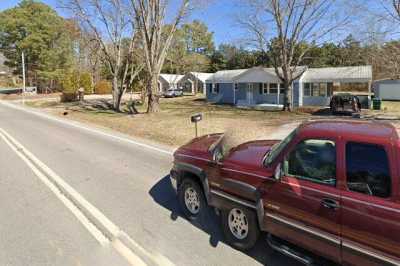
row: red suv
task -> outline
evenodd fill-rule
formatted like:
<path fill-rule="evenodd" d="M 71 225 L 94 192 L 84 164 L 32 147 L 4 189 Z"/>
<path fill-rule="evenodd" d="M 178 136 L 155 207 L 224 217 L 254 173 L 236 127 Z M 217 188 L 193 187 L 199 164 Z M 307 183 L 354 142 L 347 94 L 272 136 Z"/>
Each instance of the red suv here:
<path fill-rule="evenodd" d="M 349 265 L 400 265 L 400 141 L 398 131 L 392 124 L 374 121 L 334 120 L 322 120 L 303 123 L 282 141 L 274 140 L 251 141 L 229 149 L 223 134 L 206 135 L 195 139 L 178 149 L 174 155 L 174 165 L 171 171 L 171 179 L 177 190 L 179 203 L 188 219 L 196 219 L 203 215 L 208 205 L 216 208 L 221 213 L 222 227 L 227 241 L 236 248 L 244 250 L 251 248 L 255 243 L 261 231 L 268 232 L 268 241 L 271 247 L 304 263 L 314 263 L 316 257 L 323 257 L 340 264 Z"/>

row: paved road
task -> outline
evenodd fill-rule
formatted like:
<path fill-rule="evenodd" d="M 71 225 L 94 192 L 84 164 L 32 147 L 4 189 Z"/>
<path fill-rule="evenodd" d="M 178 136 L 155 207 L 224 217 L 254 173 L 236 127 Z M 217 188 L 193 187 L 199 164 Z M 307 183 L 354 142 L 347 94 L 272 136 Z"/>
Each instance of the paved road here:
<path fill-rule="evenodd" d="M 254 250 L 244 253 L 236 250 L 224 243 L 219 226 L 219 218 L 211 212 L 208 224 L 192 224 L 182 217 L 168 177 L 172 159 L 170 154 L 108 136 L 42 117 L 20 110 L 14 109 L 0 102 L 0 127 L 26 148 L 105 215 L 109 219 L 134 240 L 137 249 L 147 256 L 144 260 L 162 265 L 170 263 L 178 265 L 296 265 L 295 262 L 270 250 L 262 238 Z M 0 265 L 124 265 L 127 261 L 109 245 L 101 245 L 65 206 L 38 178 L 4 141 L 0 139 Z M 116 132 L 104 131 L 114 136 L 125 138 Z"/>

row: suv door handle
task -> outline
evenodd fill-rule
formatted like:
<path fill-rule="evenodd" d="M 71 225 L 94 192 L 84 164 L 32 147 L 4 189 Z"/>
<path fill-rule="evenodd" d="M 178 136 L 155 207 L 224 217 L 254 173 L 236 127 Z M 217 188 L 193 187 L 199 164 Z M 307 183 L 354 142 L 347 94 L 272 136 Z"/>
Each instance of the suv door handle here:
<path fill-rule="evenodd" d="M 326 208 L 330 209 L 335 210 L 339 208 L 339 203 L 337 201 L 330 199 L 322 199 L 321 205 Z"/>

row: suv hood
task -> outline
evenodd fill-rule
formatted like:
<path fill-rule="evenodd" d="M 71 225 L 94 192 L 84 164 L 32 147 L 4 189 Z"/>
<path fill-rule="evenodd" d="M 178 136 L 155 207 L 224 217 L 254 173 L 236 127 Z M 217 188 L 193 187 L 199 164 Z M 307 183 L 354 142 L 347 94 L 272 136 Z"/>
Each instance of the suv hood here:
<path fill-rule="evenodd" d="M 224 162 L 234 165 L 238 165 L 246 167 L 260 167 L 265 156 L 271 149 L 273 145 L 280 142 L 280 140 L 258 140 L 244 143 L 239 145 L 231 150 L 229 154 L 225 158 Z"/>
<path fill-rule="evenodd" d="M 192 139 L 191 141 L 184 145 L 179 148 L 179 150 L 185 150 L 197 152 L 208 152 L 212 150 L 219 143 L 223 136 L 222 132 L 217 134 L 213 134 L 207 135 Z"/>

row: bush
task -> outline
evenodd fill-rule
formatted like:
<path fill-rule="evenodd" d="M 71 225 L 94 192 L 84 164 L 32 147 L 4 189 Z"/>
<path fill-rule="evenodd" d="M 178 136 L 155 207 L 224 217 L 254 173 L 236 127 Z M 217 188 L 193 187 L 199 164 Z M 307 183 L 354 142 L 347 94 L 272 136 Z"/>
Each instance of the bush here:
<path fill-rule="evenodd" d="M 64 94 L 64 92 L 68 94 L 72 93 L 76 93 L 79 88 L 79 72 L 77 71 L 68 71 L 62 78 L 61 83 L 63 91 Z"/>
<path fill-rule="evenodd" d="M 111 94 L 112 90 L 112 86 L 110 82 L 106 80 L 100 80 L 95 86 L 95 93 L 98 94 Z"/>
<path fill-rule="evenodd" d="M 85 95 L 86 94 L 92 94 L 93 92 L 92 81 L 92 77 L 90 73 L 86 72 L 80 74 L 80 87 L 84 88 Z"/>
<path fill-rule="evenodd" d="M 80 73 L 79 71 L 75 70 L 73 71 L 69 71 L 65 74 L 64 74 L 62 78 L 61 83 L 63 90 L 63 92 L 69 93 L 73 93 L 77 92 L 80 87 L 84 88 L 85 94 L 91 94 L 93 93 L 92 82 L 92 78 L 90 73 L 86 72 Z"/>

